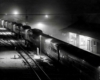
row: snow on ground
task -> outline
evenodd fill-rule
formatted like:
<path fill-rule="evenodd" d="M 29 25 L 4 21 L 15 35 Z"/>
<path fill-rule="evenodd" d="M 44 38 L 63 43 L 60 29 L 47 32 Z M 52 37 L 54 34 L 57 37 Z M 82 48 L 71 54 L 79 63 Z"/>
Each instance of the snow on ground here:
<path fill-rule="evenodd" d="M 29 67 L 25 64 L 26 63 L 22 61 L 24 61 L 21 57 L 20 59 L 18 55 L 20 55 L 15 51 L 2 51 L 4 52 L 0 52 L 0 68 L 12 68 L 10 69 L 17 68 L 26 68 Z"/>

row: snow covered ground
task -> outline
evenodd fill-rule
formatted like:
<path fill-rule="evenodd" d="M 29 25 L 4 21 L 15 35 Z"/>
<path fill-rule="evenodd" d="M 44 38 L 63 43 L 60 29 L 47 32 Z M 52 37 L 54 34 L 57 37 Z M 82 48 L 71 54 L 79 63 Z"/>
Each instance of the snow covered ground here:
<path fill-rule="evenodd" d="M 18 68 L 25 68 L 29 67 L 25 64 L 23 59 L 19 57 L 19 53 L 18 55 L 17 51 L 4 51 L 0 52 L 0 68 L 8 68 L 6 69 L 11 68 L 9 69 Z"/>

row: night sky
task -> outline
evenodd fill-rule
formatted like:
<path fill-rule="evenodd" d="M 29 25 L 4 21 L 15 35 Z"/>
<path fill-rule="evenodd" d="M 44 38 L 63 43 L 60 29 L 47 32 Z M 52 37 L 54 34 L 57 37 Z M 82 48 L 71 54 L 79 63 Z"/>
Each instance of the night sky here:
<path fill-rule="evenodd" d="M 81 19 L 87 22 L 96 23 L 100 23 L 100 0 L 0 0 L 0 13 L 3 14 L 7 14 L 6 18 L 4 16 L 0 18 L 4 18 L 7 19 L 11 20 L 12 16 L 8 14 L 12 14 L 13 9 L 14 10 L 18 10 L 20 14 L 20 18 L 19 16 L 16 20 L 13 16 L 14 20 L 20 21 L 18 22 L 22 22 L 25 21 L 26 17 L 25 19 L 26 14 L 28 15 L 27 22 L 33 27 L 34 24 L 38 22 L 42 22 L 49 26 L 49 28 L 57 29 L 61 28 L 66 27 L 71 24 L 77 21 L 81 16 Z M 43 16 L 46 14 L 50 15 L 48 19 L 44 19 Z"/>
<path fill-rule="evenodd" d="M 96 13 L 100 12 L 99 7 L 100 9 L 100 0 L 0 0 L 0 6 L 1 12 L 5 12 L 5 10 L 10 9 L 13 7 L 14 8 L 18 8 L 22 10 L 25 8 L 29 9 L 29 11 L 33 11 L 35 13 L 45 13 L 46 11 L 50 14 L 64 14 L 68 13 L 75 14 L 92 13 Z"/>

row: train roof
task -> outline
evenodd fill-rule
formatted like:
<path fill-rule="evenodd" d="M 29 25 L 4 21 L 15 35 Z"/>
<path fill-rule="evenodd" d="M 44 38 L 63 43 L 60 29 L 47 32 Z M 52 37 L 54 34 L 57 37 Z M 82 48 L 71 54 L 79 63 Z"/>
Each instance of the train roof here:
<path fill-rule="evenodd" d="M 61 29 L 60 31 L 63 33 L 71 32 L 76 33 L 82 35 L 88 36 L 96 39 L 100 39 L 99 34 L 100 36 L 100 27 L 99 29 L 100 24 L 95 24 L 91 23 L 79 22 L 81 23 L 77 22 L 73 24 L 66 28 Z"/>
<path fill-rule="evenodd" d="M 31 29 L 31 27 L 27 25 L 26 25 L 21 26 L 25 29 Z"/>
<path fill-rule="evenodd" d="M 33 29 L 31 29 L 33 33 L 42 34 L 44 32 L 42 30 L 35 28 Z"/>
<path fill-rule="evenodd" d="M 12 22 L 12 24 L 18 24 L 16 22 Z"/>
<path fill-rule="evenodd" d="M 16 23 L 17 26 L 24 26 L 20 23 Z"/>

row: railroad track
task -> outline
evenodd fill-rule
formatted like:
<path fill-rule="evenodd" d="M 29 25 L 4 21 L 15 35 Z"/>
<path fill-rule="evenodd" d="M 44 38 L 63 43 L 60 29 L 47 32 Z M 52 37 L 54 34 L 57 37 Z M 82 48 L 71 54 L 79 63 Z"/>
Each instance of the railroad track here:
<path fill-rule="evenodd" d="M 19 44 L 21 43 L 16 43 L 16 44 L 11 40 L 9 40 L 9 43 L 11 43 L 11 45 L 15 47 L 15 49 L 20 55 L 24 60 L 26 63 L 31 69 L 33 76 L 34 78 L 34 75 L 37 76 L 37 79 L 35 76 L 35 79 L 33 80 L 52 80 L 50 78 L 43 70 L 34 59 L 31 58 L 27 50 L 26 50 L 22 47 L 23 46 Z M 4 46 L 5 45 L 6 47 L 7 41 L 6 43 L 3 39 L 2 41 Z M 11 38 L 13 37 L 9 37 L 9 39 L 10 38 Z M 5 37 L 8 38 L 8 37 L 8 36 Z M 37 68 L 37 69 L 36 70 L 36 68 Z"/>
<path fill-rule="evenodd" d="M 41 67 L 42 66 L 39 66 L 37 62 L 32 58 L 30 57 L 29 52 L 22 47 L 19 43 L 16 44 L 18 45 L 14 47 L 17 47 L 16 50 L 21 56 L 25 61 L 26 63 L 31 69 L 35 74 L 37 76 L 38 80 L 52 80 L 50 78 Z M 13 43 L 12 43 L 11 41 L 12 45 L 15 45 Z M 36 68 L 37 68 L 37 69 L 36 70 Z"/>
<path fill-rule="evenodd" d="M 39 80 L 51 80 L 50 77 L 44 72 L 44 70 L 41 68 L 34 59 L 31 58 L 30 55 L 28 55 L 29 54 L 26 50 L 23 49 L 23 50 L 18 50 L 18 49 L 17 50 L 18 52 L 23 58 L 32 70 L 36 75 L 38 77 Z M 36 67 L 37 66 L 37 67 Z M 37 69 L 36 69 L 37 68 Z"/>

